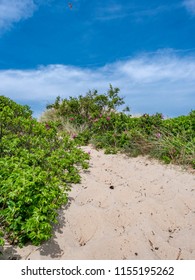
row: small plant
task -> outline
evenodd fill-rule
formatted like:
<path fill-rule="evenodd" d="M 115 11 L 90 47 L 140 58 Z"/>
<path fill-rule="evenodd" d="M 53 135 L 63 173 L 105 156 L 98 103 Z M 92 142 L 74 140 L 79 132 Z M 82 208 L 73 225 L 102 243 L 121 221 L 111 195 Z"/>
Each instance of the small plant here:
<path fill-rule="evenodd" d="M 153 148 L 151 152 L 151 155 L 157 158 L 162 159 L 165 163 L 169 163 L 172 162 L 178 164 L 187 165 L 185 164 L 192 165 L 193 168 L 193 160 L 195 157 L 195 138 L 193 137 L 189 138 L 189 134 L 184 130 L 176 134 L 176 132 L 174 128 L 173 132 L 162 127 L 160 135 L 162 135 L 161 136 L 153 140 Z"/>

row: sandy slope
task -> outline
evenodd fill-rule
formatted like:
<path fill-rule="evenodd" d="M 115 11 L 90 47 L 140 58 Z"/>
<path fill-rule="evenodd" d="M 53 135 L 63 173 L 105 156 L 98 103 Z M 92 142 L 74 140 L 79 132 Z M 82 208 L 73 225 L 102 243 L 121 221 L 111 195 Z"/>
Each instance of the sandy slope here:
<path fill-rule="evenodd" d="M 59 218 L 60 224 L 55 229 L 53 238 L 39 247 L 29 246 L 21 249 L 7 247 L 7 256 L 11 254 L 20 259 L 139 259 L 195 259 L 195 175 L 182 171 L 179 167 L 163 165 L 154 160 L 149 160 L 143 157 L 129 158 L 123 155 L 106 155 L 101 151 L 97 151 L 90 147 L 84 147 L 86 151 L 91 151 L 90 170 L 82 173 L 82 183 L 74 186 L 70 194 L 70 201 L 66 209 L 61 210 Z"/>

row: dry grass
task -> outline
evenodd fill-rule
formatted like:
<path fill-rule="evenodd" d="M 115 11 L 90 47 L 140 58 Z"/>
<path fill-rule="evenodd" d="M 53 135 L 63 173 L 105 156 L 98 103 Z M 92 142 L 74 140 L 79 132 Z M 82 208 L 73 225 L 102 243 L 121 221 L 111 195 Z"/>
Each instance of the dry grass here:
<path fill-rule="evenodd" d="M 60 116 L 58 115 L 56 110 L 52 108 L 53 109 L 49 109 L 44 112 L 43 113 L 39 119 L 40 122 L 48 122 L 50 121 L 55 122 L 59 122 L 60 124 L 58 134 L 61 135 L 65 132 L 66 133 L 73 137 L 84 131 L 86 129 L 86 125 L 83 125 L 85 124 L 79 126 L 72 123 L 67 119 L 67 117 Z"/>

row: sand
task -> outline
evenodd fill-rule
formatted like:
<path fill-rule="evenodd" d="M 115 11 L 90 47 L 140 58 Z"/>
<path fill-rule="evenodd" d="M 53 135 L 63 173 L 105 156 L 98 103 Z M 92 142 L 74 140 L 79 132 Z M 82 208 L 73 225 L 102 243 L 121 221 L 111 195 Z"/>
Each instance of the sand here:
<path fill-rule="evenodd" d="M 80 260 L 120 260 L 124 259 L 151 260 L 158 260 L 195 259 L 195 174 L 173 165 L 164 165 L 155 160 L 144 157 L 130 158 L 124 155 L 107 155 L 88 146 L 83 149 L 91 152 L 90 167 L 88 171 L 82 171 L 82 182 L 73 186 L 67 206 L 59 211 L 59 225 L 55 226 L 53 239 L 37 247 L 29 245 L 21 249 L 6 245 L 3 257 L 8 259 L 53 260 L 59 259 Z"/>

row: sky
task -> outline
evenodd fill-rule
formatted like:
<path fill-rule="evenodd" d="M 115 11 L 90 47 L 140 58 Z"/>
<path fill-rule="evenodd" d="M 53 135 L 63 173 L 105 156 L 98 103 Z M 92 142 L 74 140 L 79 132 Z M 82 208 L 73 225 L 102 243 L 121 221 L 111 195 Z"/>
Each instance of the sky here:
<path fill-rule="evenodd" d="M 120 89 L 120 95 L 124 98 L 125 104 L 129 106 L 132 114 L 142 114 L 147 113 L 152 114 L 159 112 L 169 117 L 175 117 L 181 115 L 187 115 L 195 106 L 195 0 L 83 0 L 0 0 L 0 95 L 4 95 L 21 104 L 28 104 L 33 111 L 35 117 L 39 117 L 49 103 L 53 103 L 58 95 L 64 98 L 86 94 L 90 90 L 97 89 L 99 93 L 106 93 L 110 84 Z"/>

